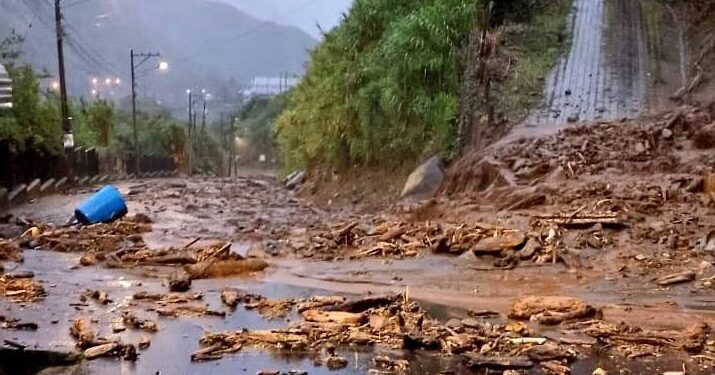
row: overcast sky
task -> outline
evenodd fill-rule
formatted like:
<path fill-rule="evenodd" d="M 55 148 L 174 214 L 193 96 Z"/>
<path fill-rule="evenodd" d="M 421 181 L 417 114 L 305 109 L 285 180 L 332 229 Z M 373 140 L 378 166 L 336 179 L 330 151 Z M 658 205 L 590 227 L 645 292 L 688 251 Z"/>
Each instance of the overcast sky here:
<path fill-rule="evenodd" d="M 295 26 L 304 30 L 317 39 L 320 35 L 316 22 L 325 30 L 329 30 L 340 22 L 341 15 L 349 9 L 352 0 L 216 0 L 234 5 L 241 10 L 257 18 L 281 24 Z"/>

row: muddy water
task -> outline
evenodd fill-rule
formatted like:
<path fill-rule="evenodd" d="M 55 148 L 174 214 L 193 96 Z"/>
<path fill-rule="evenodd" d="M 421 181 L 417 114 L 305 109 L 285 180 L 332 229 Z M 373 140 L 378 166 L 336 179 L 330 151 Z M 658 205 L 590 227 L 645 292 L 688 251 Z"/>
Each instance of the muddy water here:
<path fill-rule="evenodd" d="M 571 49 L 560 59 L 547 78 L 544 90 L 544 100 L 523 123 L 513 130 L 515 136 L 526 136 L 553 132 L 572 122 L 585 122 L 638 117 L 644 100 L 647 55 L 641 8 L 638 0 L 574 0 L 568 24 L 571 37 Z"/>
<path fill-rule="evenodd" d="M 198 348 L 198 340 L 205 331 L 228 331 L 232 330 L 282 328 L 298 317 L 293 315 L 283 319 L 265 320 L 255 312 L 240 308 L 229 312 L 220 302 L 220 291 L 227 286 L 275 298 L 304 298 L 328 292 L 319 290 L 276 283 L 264 283 L 245 279 L 195 280 L 191 291 L 204 293 L 204 300 L 212 309 L 228 311 L 226 317 L 159 319 L 153 314 L 136 308 L 132 309 L 140 316 L 156 320 L 159 325 L 159 332 L 151 336 L 151 346 L 140 354 L 138 361 L 130 362 L 113 359 L 99 359 L 82 363 L 77 371 L 81 374 L 232 374 L 241 373 L 254 374 L 261 370 L 272 369 L 287 372 L 291 370 L 307 371 L 311 374 L 366 374 L 370 367 L 371 359 L 377 352 L 368 348 L 344 348 L 338 351 L 351 362 L 347 368 L 337 371 L 315 366 L 307 353 L 283 352 L 271 353 L 249 350 L 227 356 L 219 361 L 196 363 L 190 362 L 190 354 Z M 112 334 L 109 329 L 112 318 L 119 316 L 127 298 L 137 291 L 166 292 L 160 280 L 129 274 L 124 270 L 112 270 L 96 268 L 70 269 L 79 260 L 77 255 L 29 250 L 24 252 L 25 260 L 23 264 L 9 264 L 8 268 L 18 272 L 31 269 L 49 293 L 43 302 L 21 305 L 0 302 L 1 314 L 13 317 L 21 317 L 24 322 L 36 322 L 41 327 L 36 331 L 0 331 L 0 338 L 13 340 L 33 348 L 62 351 L 74 351 L 74 341 L 69 335 L 69 326 L 74 318 L 97 319 L 93 325 L 102 337 L 120 337 L 123 342 L 135 343 L 148 334 L 128 330 L 119 334 Z M 413 364 L 410 374 L 433 374 L 448 368 L 466 374 L 458 362 L 429 355 L 411 355 L 399 352 L 379 351 L 379 353 L 400 357 L 408 356 Z M 107 291 L 113 302 L 105 307 L 90 300 L 86 306 L 70 306 L 80 302 L 80 295 L 87 289 Z M 448 312 L 435 307 L 434 312 Z"/>

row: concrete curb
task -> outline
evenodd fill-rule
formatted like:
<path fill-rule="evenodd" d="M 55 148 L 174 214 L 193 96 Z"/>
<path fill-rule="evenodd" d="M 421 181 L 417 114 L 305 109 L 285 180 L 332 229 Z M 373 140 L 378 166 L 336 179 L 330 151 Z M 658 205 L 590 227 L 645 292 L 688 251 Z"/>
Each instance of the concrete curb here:
<path fill-rule="evenodd" d="M 122 174 L 116 175 L 102 174 L 104 175 L 86 176 L 75 178 L 75 184 L 70 184 L 67 177 L 63 177 L 58 180 L 51 178 L 43 182 L 41 179 L 35 179 L 28 184 L 21 184 L 11 189 L 0 187 L 0 213 L 12 207 L 43 196 L 66 191 L 73 187 L 87 187 L 95 185 L 108 183 L 113 181 L 134 180 L 135 176 L 132 174 L 126 175 Z M 135 179 L 147 178 L 168 177 L 174 177 L 179 175 L 179 171 L 164 171 L 148 172 Z"/>

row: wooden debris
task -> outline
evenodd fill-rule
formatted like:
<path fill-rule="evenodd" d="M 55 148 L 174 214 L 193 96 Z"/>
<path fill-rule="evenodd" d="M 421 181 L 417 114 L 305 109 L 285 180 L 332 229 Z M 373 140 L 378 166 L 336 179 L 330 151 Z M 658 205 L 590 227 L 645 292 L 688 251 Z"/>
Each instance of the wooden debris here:
<path fill-rule="evenodd" d="M 552 296 L 546 297 L 531 296 L 521 298 L 515 301 L 508 316 L 513 319 L 532 320 L 544 324 L 549 324 L 553 325 L 566 321 L 581 319 L 588 319 L 596 316 L 600 314 L 598 310 L 579 299 L 570 297 Z"/>
<path fill-rule="evenodd" d="M 331 311 L 307 310 L 302 313 L 302 316 L 305 321 L 323 323 L 335 323 L 345 325 L 351 325 L 353 326 L 363 324 L 367 321 L 367 317 L 363 314 L 354 313 L 339 311 Z"/>
<path fill-rule="evenodd" d="M 18 277 L 7 274 L 0 274 L 0 295 L 8 298 L 13 302 L 19 303 L 26 302 L 35 302 L 43 299 L 46 295 L 45 291 L 41 284 L 32 280 L 32 275 L 17 275 L 23 277 Z"/>
<path fill-rule="evenodd" d="M 686 271 L 673 274 L 669 275 L 656 279 L 656 283 L 660 286 L 666 286 L 680 284 L 690 282 L 694 280 L 696 276 L 696 273 L 692 271 Z"/>
<path fill-rule="evenodd" d="M 463 355 L 468 361 L 467 366 L 470 368 L 475 369 L 486 368 L 502 370 L 507 369 L 528 369 L 534 366 L 534 363 L 527 357 L 492 357 L 481 355 L 477 353 L 467 353 Z"/>

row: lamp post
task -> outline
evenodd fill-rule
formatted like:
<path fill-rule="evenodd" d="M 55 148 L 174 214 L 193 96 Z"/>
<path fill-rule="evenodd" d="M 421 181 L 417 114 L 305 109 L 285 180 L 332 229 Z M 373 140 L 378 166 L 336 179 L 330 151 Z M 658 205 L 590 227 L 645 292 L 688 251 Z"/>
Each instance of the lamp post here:
<path fill-rule="evenodd" d="M 132 112 L 133 137 L 134 151 L 135 154 L 134 167 L 137 177 L 140 173 L 140 165 L 139 150 L 136 117 L 136 99 L 137 95 L 136 90 L 136 69 L 150 59 L 156 57 L 160 57 L 160 53 L 137 53 L 132 49 L 130 52 L 131 80 Z M 162 70 L 168 70 L 168 63 L 162 61 L 157 65 L 157 69 Z M 139 62 L 135 64 L 135 58 L 144 58 Z"/>

